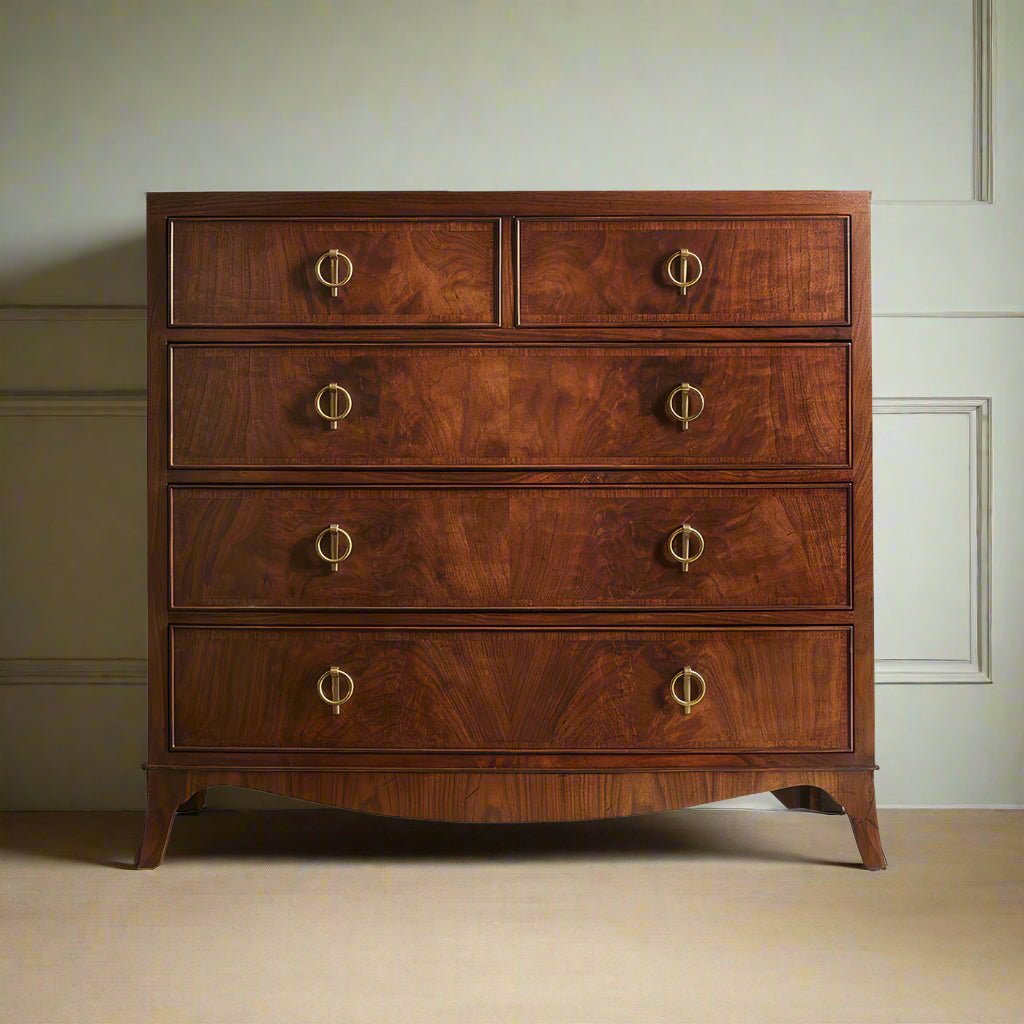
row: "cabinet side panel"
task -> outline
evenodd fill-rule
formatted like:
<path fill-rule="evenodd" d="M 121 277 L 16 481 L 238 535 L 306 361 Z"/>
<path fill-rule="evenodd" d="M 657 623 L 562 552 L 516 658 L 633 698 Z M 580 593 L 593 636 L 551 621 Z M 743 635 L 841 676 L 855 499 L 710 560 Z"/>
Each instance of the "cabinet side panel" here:
<path fill-rule="evenodd" d="M 149 762 L 158 762 L 166 756 L 168 744 L 167 721 L 168 697 L 167 683 L 168 551 L 167 494 L 168 410 L 169 406 L 167 390 L 168 374 L 165 332 L 168 319 L 166 282 L 168 278 L 168 242 L 166 217 L 153 213 L 151 201 L 147 219 L 147 375 L 148 397 L 147 422 L 147 521 L 148 605 Z"/>
<path fill-rule="evenodd" d="M 852 527 L 855 626 L 854 719 L 855 750 L 862 759 L 874 759 L 874 648 L 872 438 L 870 211 L 864 210 L 853 214 L 851 220 L 851 296 L 853 337 L 851 350 L 853 390 L 852 413 L 853 492 Z"/>

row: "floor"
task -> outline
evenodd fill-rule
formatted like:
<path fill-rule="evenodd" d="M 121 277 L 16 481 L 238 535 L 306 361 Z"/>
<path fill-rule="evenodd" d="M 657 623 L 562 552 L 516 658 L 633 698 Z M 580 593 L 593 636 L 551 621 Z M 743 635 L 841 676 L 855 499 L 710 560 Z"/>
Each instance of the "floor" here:
<path fill-rule="evenodd" d="M 685 812 L 582 825 L 457 826 L 387 820 L 331 811 L 214 811 L 178 819 L 165 865 L 154 872 L 129 871 L 142 816 L 128 812 L 0 814 L 0 1022 L 18 1024 L 286 1022 L 349 1024 L 645 1024 L 814 1022 L 1020 1022 L 1024 1020 L 1024 811 L 892 811 L 881 814 L 889 871 L 871 874 L 854 866 L 855 849 L 846 819 L 801 813 L 697 809 Z"/>

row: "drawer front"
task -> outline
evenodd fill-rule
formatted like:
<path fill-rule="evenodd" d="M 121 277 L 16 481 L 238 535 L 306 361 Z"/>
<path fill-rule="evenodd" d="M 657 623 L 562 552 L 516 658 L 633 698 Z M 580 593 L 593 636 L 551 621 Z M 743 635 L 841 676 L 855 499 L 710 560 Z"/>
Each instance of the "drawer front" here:
<path fill-rule="evenodd" d="M 234 220 L 176 219 L 171 224 L 171 324 L 177 326 L 226 325 L 439 325 L 490 326 L 498 325 L 499 222 L 495 220 Z M 323 282 L 340 282 L 334 290 Z"/>
<path fill-rule="evenodd" d="M 173 689 L 173 745 L 178 749 L 255 748 L 361 750 L 813 750 L 847 750 L 850 742 L 850 631 L 846 628 L 619 631 L 495 630 L 482 631 L 172 628 Z"/>
<path fill-rule="evenodd" d="M 520 325 L 615 326 L 709 324 L 807 324 L 840 325 L 849 323 L 848 286 L 848 221 L 843 216 L 781 219 L 635 220 L 631 219 L 523 220 L 519 222 L 517 301 Z"/>
<path fill-rule="evenodd" d="M 846 485 L 777 487 L 543 488 L 375 489 L 172 488 L 172 603 L 173 607 L 422 608 L 663 608 L 850 607 L 848 560 L 849 490 Z"/>
<path fill-rule="evenodd" d="M 177 345 L 172 348 L 172 466 L 772 466 L 836 467 L 848 464 L 849 348 L 846 344 L 745 345 L 674 348 L 628 347 L 568 349 L 394 346 L 385 350 L 331 346 L 251 346 L 229 344 L 206 346 Z"/>

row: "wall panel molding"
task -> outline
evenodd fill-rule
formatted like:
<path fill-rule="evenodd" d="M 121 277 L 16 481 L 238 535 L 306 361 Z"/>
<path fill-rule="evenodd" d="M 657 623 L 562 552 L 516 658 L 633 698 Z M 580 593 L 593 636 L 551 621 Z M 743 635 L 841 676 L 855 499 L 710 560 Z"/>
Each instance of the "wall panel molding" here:
<path fill-rule="evenodd" d="M 0 686 L 19 685 L 117 685 L 134 686 L 147 684 L 147 661 L 143 659 L 58 659 L 54 658 L 30 659 L 0 659 Z"/>
<path fill-rule="evenodd" d="M 994 63 L 993 0 L 972 0 L 973 54 L 972 76 L 973 80 L 972 155 L 973 176 L 971 197 L 963 199 L 873 199 L 873 205 L 959 205 L 992 204 L 994 200 L 993 193 L 993 73 Z"/>
<path fill-rule="evenodd" d="M 1024 310 L 1016 311 L 1006 311 L 977 310 L 973 311 L 873 311 L 872 319 L 899 318 L 924 319 L 969 319 L 974 318 L 1005 319 L 1024 318 Z"/>
<path fill-rule="evenodd" d="M 993 65 L 994 57 L 993 6 L 994 0 L 973 0 L 974 50 L 974 201 L 984 203 L 993 203 Z"/>
<path fill-rule="evenodd" d="M 100 391 L 0 391 L 0 417 L 142 417 L 146 415 L 147 399 L 145 390 L 104 390 Z"/>
<path fill-rule="evenodd" d="M 147 664 L 145 659 L 121 658 L 100 659 L 88 658 L 8 658 L 0 658 L 0 686 L 39 685 L 83 686 L 100 685 L 128 686 L 145 685 L 147 678 Z M 63 391 L 0 391 L 0 417 L 51 417 L 144 418 L 146 411 L 146 394 L 144 390 Z"/>
<path fill-rule="evenodd" d="M 917 658 L 911 659 L 880 659 L 876 661 L 876 683 L 991 683 L 991 571 L 992 471 L 991 448 L 991 397 L 956 396 L 952 397 L 879 397 L 873 401 L 873 415 L 954 415 L 967 417 L 969 433 L 970 553 L 970 658 L 963 660 Z"/>
<path fill-rule="evenodd" d="M 28 306 L 20 305 L 0 306 L 0 323 L 35 322 L 146 322 L 146 309 L 145 305 L 113 306 L 37 305 Z"/>

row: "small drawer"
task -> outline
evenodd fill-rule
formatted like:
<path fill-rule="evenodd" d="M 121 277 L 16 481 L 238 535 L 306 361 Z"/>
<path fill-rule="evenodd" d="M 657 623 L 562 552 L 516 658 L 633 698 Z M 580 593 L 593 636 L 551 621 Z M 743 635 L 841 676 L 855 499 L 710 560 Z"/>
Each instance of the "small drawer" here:
<path fill-rule="evenodd" d="M 851 602 L 848 558 L 849 486 L 635 487 L 631 488 L 485 487 L 400 489 L 171 487 L 172 606 L 178 608 L 847 608 Z"/>
<path fill-rule="evenodd" d="M 672 220 L 588 219 L 574 220 L 524 219 L 518 222 L 517 322 L 522 326 L 763 325 L 847 325 L 850 321 L 848 289 L 848 219 L 844 217 L 807 217 L 782 219 L 684 219 Z"/>
<path fill-rule="evenodd" d="M 848 465 L 849 345 L 813 343 L 687 347 L 518 348 L 394 345 L 385 349 L 332 346 L 256 346 L 229 344 L 172 346 L 171 465 L 178 467 L 556 467 L 560 466 L 675 467 L 842 467 Z"/>
<path fill-rule="evenodd" d="M 414 326 L 418 325 L 495 326 L 499 323 L 499 220 L 426 220 L 371 219 L 330 220 L 228 220 L 184 218 L 170 224 L 170 325 L 175 326 Z"/>
<path fill-rule="evenodd" d="M 179 750 L 252 749 L 360 751 L 838 751 L 850 749 L 851 631 L 846 627 L 571 631 L 502 629 L 474 631 L 438 630 L 282 628 L 204 628 L 176 626 L 172 630 L 172 747 Z"/>

